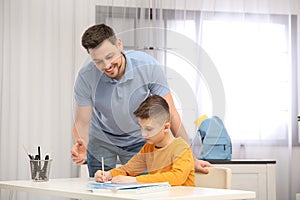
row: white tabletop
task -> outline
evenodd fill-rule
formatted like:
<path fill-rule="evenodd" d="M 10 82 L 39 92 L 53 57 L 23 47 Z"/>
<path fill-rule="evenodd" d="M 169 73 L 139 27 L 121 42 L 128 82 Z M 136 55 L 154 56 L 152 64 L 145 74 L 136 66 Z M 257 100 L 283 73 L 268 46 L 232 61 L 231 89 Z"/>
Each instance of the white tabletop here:
<path fill-rule="evenodd" d="M 7 189 L 11 191 L 22 191 L 46 194 L 50 195 L 73 198 L 84 199 L 89 199 L 91 200 L 96 199 L 107 200 L 116 199 L 123 200 L 127 199 L 146 200 L 175 200 L 179 199 L 190 200 L 218 200 L 241 199 L 251 199 L 255 198 L 255 192 L 238 190 L 218 189 L 182 186 L 170 187 L 169 190 L 163 191 L 140 194 L 134 192 L 130 193 L 125 193 L 119 192 L 115 193 L 111 192 L 95 193 L 89 191 L 87 185 L 88 181 L 78 178 L 70 178 L 66 179 L 51 179 L 47 182 L 34 182 L 30 180 L 4 181 L 0 181 L 0 189 Z"/>

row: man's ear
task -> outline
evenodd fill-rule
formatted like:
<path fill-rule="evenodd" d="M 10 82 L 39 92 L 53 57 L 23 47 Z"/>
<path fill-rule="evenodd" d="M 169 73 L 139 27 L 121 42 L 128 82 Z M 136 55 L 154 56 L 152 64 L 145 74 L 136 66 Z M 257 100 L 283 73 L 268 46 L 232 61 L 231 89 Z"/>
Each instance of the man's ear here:
<path fill-rule="evenodd" d="M 121 39 L 119 37 L 117 40 L 117 46 L 120 51 L 123 51 L 123 44 Z"/>

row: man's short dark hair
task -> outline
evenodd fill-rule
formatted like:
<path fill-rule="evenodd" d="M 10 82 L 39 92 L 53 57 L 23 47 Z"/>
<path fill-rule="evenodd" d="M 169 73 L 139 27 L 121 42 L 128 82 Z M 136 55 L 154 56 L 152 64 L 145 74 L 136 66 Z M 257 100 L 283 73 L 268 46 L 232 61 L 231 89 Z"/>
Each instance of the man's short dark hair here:
<path fill-rule="evenodd" d="M 110 27 L 104 24 L 97 24 L 87 29 L 82 36 L 82 45 L 88 52 L 89 54 L 89 49 L 93 49 L 96 48 L 101 45 L 103 41 L 107 40 L 111 42 L 114 45 L 116 45 L 117 38 L 116 37 L 114 30 Z"/>

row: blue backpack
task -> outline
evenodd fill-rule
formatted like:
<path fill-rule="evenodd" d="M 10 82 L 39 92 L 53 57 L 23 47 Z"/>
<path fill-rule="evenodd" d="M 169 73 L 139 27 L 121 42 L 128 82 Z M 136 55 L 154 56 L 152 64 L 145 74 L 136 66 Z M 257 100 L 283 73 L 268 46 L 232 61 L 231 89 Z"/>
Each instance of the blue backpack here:
<path fill-rule="evenodd" d="M 201 138 L 202 142 L 202 148 L 200 156 L 200 159 L 207 160 L 230 160 L 232 155 L 232 145 L 230 137 L 224 125 L 222 120 L 218 117 L 217 116 L 213 116 L 213 117 L 205 119 L 201 124 L 198 130 L 200 133 Z"/>

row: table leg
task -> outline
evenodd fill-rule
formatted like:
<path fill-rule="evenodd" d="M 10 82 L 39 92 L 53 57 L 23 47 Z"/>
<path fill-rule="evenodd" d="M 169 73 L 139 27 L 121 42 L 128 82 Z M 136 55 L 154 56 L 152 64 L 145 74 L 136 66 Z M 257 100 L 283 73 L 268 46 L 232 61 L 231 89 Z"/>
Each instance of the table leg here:
<path fill-rule="evenodd" d="M 13 198 L 14 191 L 12 190 L 10 190 L 9 193 L 9 200 L 12 200 Z"/>

